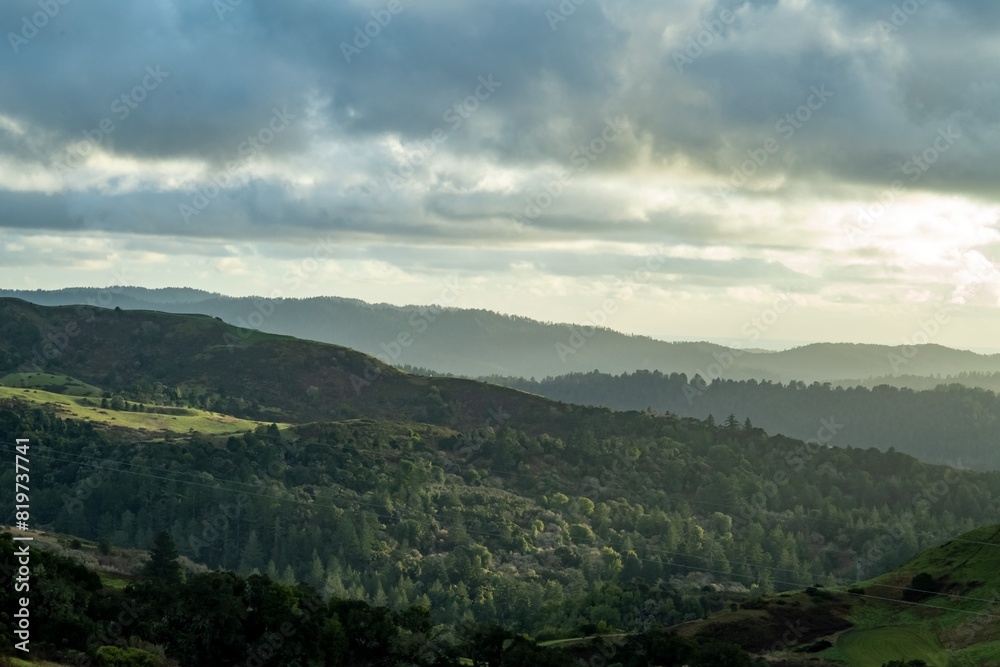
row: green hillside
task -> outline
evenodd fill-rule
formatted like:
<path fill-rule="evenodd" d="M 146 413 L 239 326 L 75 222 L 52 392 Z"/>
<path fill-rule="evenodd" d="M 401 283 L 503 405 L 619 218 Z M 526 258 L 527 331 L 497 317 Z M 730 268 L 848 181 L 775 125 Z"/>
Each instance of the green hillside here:
<path fill-rule="evenodd" d="M 100 396 L 101 390 L 96 387 L 67 376 L 48 373 L 12 373 L 0 378 L 0 386 L 26 388 L 40 388 L 54 393 L 78 396 Z"/>
<path fill-rule="evenodd" d="M 150 432 L 154 434 L 167 431 L 181 433 L 193 431 L 213 435 L 242 432 L 259 426 L 263 423 L 192 408 L 181 408 L 169 406 L 130 404 L 133 409 L 115 409 L 102 406 L 101 397 L 83 397 L 32 389 L 22 389 L 0 386 L 0 399 L 17 399 L 33 405 L 50 409 L 60 417 L 78 419 L 92 423 Z"/>
<path fill-rule="evenodd" d="M 36 388 L 0 387 L 0 439 L 31 438 L 32 526 L 126 549 L 150 549 L 161 532 L 172 538 L 180 555 L 201 566 L 251 575 L 257 571 L 286 586 L 304 581 L 325 600 L 352 600 L 402 613 L 414 605 L 426 609 L 432 624 L 496 637 L 495 628 L 545 642 L 602 635 L 624 638 L 645 655 L 701 655 L 722 665 L 730 643 L 796 660 L 797 650 L 843 631 L 895 628 L 898 637 L 920 623 L 885 600 L 816 591 L 845 590 L 1000 515 L 1000 476 L 924 464 L 904 454 L 817 445 L 770 434 L 737 420 L 713 421 L 568 405 L 494 384 L 407 374 L 347 348 L 277 336 L 248 336 L 214 318 L 79 308 L 45 308 L 7 299 L 0 302 L 0 372 L 60 382 L 65 392 L 89 384 L 91 396 L 71 396 Z M 554 645 L 571 652 L 596 650 L 589 639 Z M 852 647 L 849 640 L 823 654 L 830 661 Z M 0 471 L 0 485 L 14 486 L 14 469 Z M 799 618 L 809 629 L 782 639 Z M 656 634 L 675 625 L 685 640 Z M 868 635 L 854 635 L 854 647 L 868 645 Z M 958 650 L 951 638 L 940 637 L 944 650 Z"/>
<path fill-rule="evenodd" d="M 756 636 L 774 640 L 781 650 L 771 654 L 789 660 L 802 659 L 799 649 L 813 647 L 814 655 L 835 664 L 863 667 L 879 667 L 892 660 L 919 660 L 936 667 L 994 667 L 1000 664 L 1000 526 L 993 525 L 977 529 L 920 553 L 893 571 L 850 587 L 840 586 L 763 598 L 744 605 L 756 611 L 725 612 L 683 628 L 685 636 L 712 636 L 731 640 L 749 650 L 762 650 L 766 644 L 751 641 L 743 615 L 752 612 Z M 784 645 L 779 638 L 792 625 L 787 623 L 789 606 L 795 609 L 796 623 L 806 631 L 794 634 L 796 644 Z"/>

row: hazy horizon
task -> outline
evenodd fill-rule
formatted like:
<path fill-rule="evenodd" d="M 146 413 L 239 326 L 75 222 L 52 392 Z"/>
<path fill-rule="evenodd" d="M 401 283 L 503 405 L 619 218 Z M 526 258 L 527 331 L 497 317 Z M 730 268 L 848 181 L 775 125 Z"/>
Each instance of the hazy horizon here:
<path fill-rule="evenodd" d="M 724 337 L 707 335 L 686 337 L 663 333 L 650 333 L 622 330 L 610 325 L 610 330 L 629 335 L 639 335 L 665 342 L 706 342 L 739 349 L 778 352 L 816 344 L 853 344 L 859 342 L 848 340 L 794 340 L 759 338 L 751 341 L 744 337 Z M 161 287 L 150 287 L 138 285 L 128 285 L 128 287 L 151 290 L 189 290 L 229 298 L 268 298 L 261 294 L 252 294 L 236 295 L 194 287 L 173 285 Z M 517 312 L 493 311 L 502 315 L 528 317 L 540 322 L 561 325 L 590 326 L 591 322 L 586 319 L 578 321 L 556 321 L 535 318 Z M 360 299 L 366 303 L 399 307 L 422 307 L 441 304 L 437 302 L 412 302 L 368 301 Z M 969 351 L 979 354 L 987 355 L 1000 354 L 1000 348 L 992 347 L 963 347 L 945 345 L 953 349 Z M 45 292 L 52 291 L 80 289 L 85 290 L 112 290 L 119 286 L 73 285 L 53 290 L 40 290 Z M 295 299 L 326 298 L 343 299 L 357 298 L 333 294 L 322 294 L 302 297 L 284 297 Z M 897 341 L 874 342 L 866 344 L 895 346 L 901 344 Z M 0 287 L 0 291 L 20 291 L 9 288 Z M 473 311 L 484 307 L 471 307 Z M 462 305 L 454 308 L 466 309 Z"/>

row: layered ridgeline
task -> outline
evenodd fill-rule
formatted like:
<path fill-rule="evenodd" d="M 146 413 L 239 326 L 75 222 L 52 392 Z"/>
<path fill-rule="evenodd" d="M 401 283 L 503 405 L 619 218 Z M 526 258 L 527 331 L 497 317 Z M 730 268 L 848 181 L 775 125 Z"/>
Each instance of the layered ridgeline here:
<path fill-rule="evenodd" d="M 263 334 L 248 336 L 214 318 L 72 307 L 50 308 L 0 299 L 0 439 L 31 438 L 33 525 L 125 547 L 149 548 L 160 530 L 172 536 L 179 552 L 197 563 L 312 584 L 324 597 L 357 599 L 403 611 L 413 603 L 429 609 L 433 623 L 485 622 L 548 639 L 597 631 L 633 631 L 693 620 L 759 593 L 818 584 L 847 586 L 885 571 L 924 548 L 996 519 L 1000 477 L 925 464 L 903 454 L 816 446 L 742 425 L 567 405 L 505 387 L 467 380 L 413 376 L 346 348 Z M 7 467 L 0 482 L 13 487 L 13 470 Z"/>
<path fill-rule="evenodd" d="M 553 377 L 538 381 L 512 377 L 489 377 L 483 379 L 566 402 L 625 410 L 668 412 L 685 417 L 725 419 L 732 414 L 742 422 L 749 416 L 753 424 L 773 433 L 831 444 L 902 451 L 925 461 L 981 470 L 1000 470 L 1000 397 L 993 391 L 957 383 L 939 384 L 931 389 L 920 391 L 886 385 L 871 387 L 845 387 L 819 383 L 719 380 L 707 383 L 699 376 L 640 371 L 616 375 L 592 372 Z"/>
<path fill-rule="evenodd" d="M 934 345 L 898 346 L 835 344 L 815 344 L 780 352 L 733 349 L 711 343 L 667 342 L 619 333 L 610 329 L 548 323 L 486 311 L 425 306 L 400 307 L 332 297 L 301 299 L 233 298 L 195 290 L 118 287 L 103 290 L 86 288 L 51 291 L 0 291 L 0 296 L 11 296 L 46 305 L 93 304 L 110 307 L 207 314 L 236 326 L 342 345 L 373 355 L 394 366 L 409 365 L 472 377 L 490 375 L 536 377 L 597 370 L 614 374 L 642 369 L 738 379 L 813 382 L 902 374 L 921 377 L 978 372 L 1000 372 L 1000 355 L 981 355 Z M 740 332 L 727 332 L 741 339 L 743 348 L 752 348 L 757 340 L 766 338 L 767 322 L 748 322 Z M 614 317 L 600 312 L 582 317 L 585 324 L 614 323 Z M 452 303 L 461 285 L 443 285 L 441 304 Z M 915 321 L 913 342 L 933 341 Z M 927 329 L 935 334 L 934 323 L 927 323 Z"/>

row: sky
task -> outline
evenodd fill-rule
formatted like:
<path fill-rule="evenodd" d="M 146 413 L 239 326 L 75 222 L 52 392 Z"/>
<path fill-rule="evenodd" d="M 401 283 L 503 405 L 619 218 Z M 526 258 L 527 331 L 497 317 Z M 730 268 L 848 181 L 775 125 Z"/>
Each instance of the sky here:
<path fill-rule="evenodd" d="M 378 302 L 484 308 L 556 322 L 601 323 L 619 330 L 672 339 L 779 340 L 885 343 L 931 342 L 972 349 L 993 348 L 1000 304 L 1000 36 L 1000 3 L 968 0 L 787 0 L 723 1 L 549 0 L 195 1 L 17 0 L 0 8 L 0 285 L 15 290 L 109 285 L 186 286 L 229 294 L 294 297 L 336 295 Z"/>

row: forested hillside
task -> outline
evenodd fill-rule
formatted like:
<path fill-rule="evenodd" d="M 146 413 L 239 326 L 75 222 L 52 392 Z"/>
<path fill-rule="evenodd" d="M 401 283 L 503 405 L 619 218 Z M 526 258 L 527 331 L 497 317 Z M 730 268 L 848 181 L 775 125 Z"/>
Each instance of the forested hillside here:
<path fill-rule="evenodd" d="M 847 379 L 837 382 L 843 386 L 858 386 L 875 387 L 881 385 L 886 385 L 917 390 L 927 390 L 934 389 L 941 385 L 958 384 L 969 387 L 976 387 L 990 390 L 996 392 L 1000 392 L 1000 373 L 992 372 L 964 372 L 953 375 L 943 375 L 923 376 L 907 374 L 878 376 L 865 379 Z"/>
<path fill-rule="evenodd" d="M 775 435 L 737 420 L 715 423 L 677 417 L 571 406 L 496 385 L 446 378 L 424 378 L 381 366 L 349 349 L 271 336 L 234 339 L 238 331 L 211 318 L 70 308 L 50 309 L 5 301 L 3 351 L 9 367 L 70 329 L 46 370 L 66 374 L 62 389 L 95 387 L 103 396 L 64 396 L 64 405 L 35 400 L 43 388 L 5 389 L 0 438 L 29 437 L 33 442 L 33 511 L 36 526 L 148 549 L 159 530 L 171 534 L 181 553 L 205 565 L 265 573 L 282 582 L 306 581 L 325 594 L 403 609 L 414 603 L 427 607 L 436 623 L 486 622 L 552 639 L 594 630 L 636 630 L 700 618 L 739 596 L 813 584 L 848 583 L 884 571 L 925 547 L 995 518 L 1000 475 L 962 472 L 871 449 L 831 448 Z M 273 418 L 283 424 L 209 434 L 151 426 L 169 410 L 217 409 L 245 419 Z M 9 469 L 0 483 L 13 483 Z"/>
<path fill-rule="evenodd" d="M 957 384 L 941 385 L 931 390 L 919 391 L 882 385 L 875 387 L 846 387 L 818 384 L 717 380 L 707 384 L 699 377 L 642 371 L 614 376 L 601 373 L 581 373 L 534 381 L 517 378 L 492 377 L 487 380 L 569 403 L 610 407 L 620 410 L 650 410 L 688 417 L 724 419 L 733 414 L 741 421 L 752 416 L 752 423 L 766 431 L 834 445 L 894 449 L 929 462 L 982 470 L 1000 470 L 1000 398 L 992 391 Z"/>

